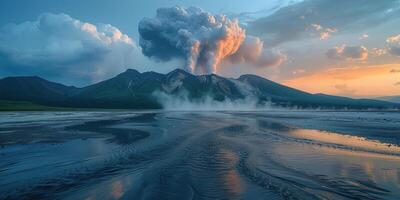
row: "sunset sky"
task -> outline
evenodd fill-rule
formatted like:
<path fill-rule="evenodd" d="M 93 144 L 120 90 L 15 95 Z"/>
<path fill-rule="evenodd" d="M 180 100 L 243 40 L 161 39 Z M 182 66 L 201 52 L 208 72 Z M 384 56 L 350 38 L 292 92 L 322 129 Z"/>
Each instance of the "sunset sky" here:
<path fill-rule="evenodd" d="M 285 0 L 257 0 L 249 2 L 238 0 L 203 1 L 153 0 L 140 1 L 128 0 L 37 0 L 33 1 L 19 0 L 1 0 L 0 5 L 0 78 L 19 75 L 37 75 L 50 80 L 70 85 L 83 86 L 109 78 L 129 68 L 133 68 L 142 72 L 147 71 L 168 72 L 177 67 L 182 68 L 196 74 L 213 73 L 235 78 L 243 74 L 256 74 L 289 86 L 313 93 L 322 93 L 355 97 L 371 97 L 400 95 L 400 0 L 334 0 Z"/>

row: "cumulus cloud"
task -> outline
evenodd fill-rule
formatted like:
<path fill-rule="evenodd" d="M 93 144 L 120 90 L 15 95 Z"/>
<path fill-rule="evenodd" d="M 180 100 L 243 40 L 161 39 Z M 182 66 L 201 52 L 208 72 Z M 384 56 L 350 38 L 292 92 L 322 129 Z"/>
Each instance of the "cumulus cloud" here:
<path fill-rule="evenodd" d="M 400 56 L 400 34 L 396 35 L 394 35 L 387 38 L 386 41 L 389 45 L 388 49 L 387 47 L 387 53 L 388 51 L 391 55 L 396 56 Z"/>
<path fill-rule="evenodd" d="M 369 52 L 369 54 L 375 57 L 377 57 L 387 54 L 387 49 L 385 48 L 372 48 Z"/>
<path fill-rule="evenodd" d="M 328 58 L 332 59 L 345 60 L 361 60 L 359 61 L 366 60 L 368 57 L 368 50 L 366 47 L 362 46 L 348 46 L 344 45 L 340 47 L 335 47 L 331 49 L 328 50 L 326 54 Z"/>
<path fill-rule="evenodd" d="M 394 35 L 387 38 L 386 41 L 388 43 L 396 43 L 400 42 L 400 34 L 396 35 Z"/>
<path fill-rule="evenodd" d="M 106 24 L 100 24 L 96 25 L 75 19 L 65 14 L 56 14 L 46 13 L 39 16 L 36 21 L 29 21 L 19 24 L 10 24 L 5 26 L 0 29 L 0 70 L 4 73 L 30 72 L 33 74 L 45 76 L 72 77 L 78 77 L 83 84 L 86 81 L 96 81 L 104 77 L 108 77 L 110 73 L 116 73 L 120 71 L 123 66 L 131 64 L 137 55 L 138 50 L 131 38 L 112 25 Z"/>
<path fill-rule="evenodd" d="M 264 44 L 260 39 L 252 36 L 246 36 L 245 30 L 241 27 L 236 19 L 230 19 L 224 15 L 214 15 L 199 8 L 193 7 L 186 8 L 178 6 L 170 8 L 162 8 L 158 9 L 155 17 L 142 19 L 139 24 L 140 42 L 143 54 L 151 58 L 162 61 L 167 61 L 173 59 L 183 59 L 185 62 L 185 69 L 193 73 L 200 74 L 217 73 L 221 63 L 225 60 L 232 62 L 248 62 L 260 66 L 266 66 L 279 64 L 283 60 L 279 57 L 284 55 L 277 51 L 268 50 L 264 51 Z"/>
<path fill-rule="evenodd" d="M 337 29 L 333 28 L 324 28 L 322 25 L 318 24 L 311 24 L 311 27 L 318 33 L 320 41 L 321 40 L 326 40 L 330 38 L 332 33 L 338 32 L 337 31 Z"/>
<path fill-rule="evenodd" d="M 354 31 L 362 31 L 371 28 L 371 24 L 376 25 L 397 19 L 400 16 L 398 0 L 373 1 L 369 0 L 347 1 L 317 0 L 307 0 L 287 6 L 270 15 L 256 19 L 247 23 L 247 29 L 249 34 L 256 35 L 260 37 L 270 45 L 278 45 L 282 43 L 296 40 L 304 38 L 308 36 L 307 29 L 309 25 L 314 23 L 323 24 L 328 27 L 334 27 L 338 29 L 343 33 L 354 33 Z M 324 32 L 323 37 L 330 35 Z"/>

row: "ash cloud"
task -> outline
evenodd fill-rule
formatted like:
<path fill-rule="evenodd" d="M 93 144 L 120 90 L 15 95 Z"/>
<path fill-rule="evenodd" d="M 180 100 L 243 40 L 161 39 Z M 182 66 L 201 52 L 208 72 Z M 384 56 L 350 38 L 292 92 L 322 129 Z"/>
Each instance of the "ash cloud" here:
<path fill-rule="evenodd" d="M 224 15 L 214 15 L 199 8 L 195 7 L 184 8 L 184 7 L 177 6 L 170 8 L 162 8 L 158 9 L 155 18 L 146 18 L 140 21 L 139 25 L 140 43 L 144 55 L 159 61 L 166 61 L 174 59 L 181 59 L 185 61 L 185 70 L 197 74 L 204 74 L 217 73 L 222 62 L 228 60 L 230 64 L 243 63 L 248 63 L 257 66 L 266 66 L 277 65 L 283 62 L 284 58 L 283 54 L 276 50 L 268 50 L 264 48 L 264 44 L 259 38 L 252 36 L 246 36 L 245 30 L 241 27 L 236 19 L 230 19 Z"/>
<path fill-rule="evenodd" d="M 286 59 L 286 55 L 282 53 L 276 49 L 264 49 L 264 42 L 260 38 L 253 36 L 247 36 L 236 53 L 231 56 L 226 60 L 232 64 L 241 63 L 248 63 L 256 67 L 260 67 L 277 66 L 283 63 Z"/>

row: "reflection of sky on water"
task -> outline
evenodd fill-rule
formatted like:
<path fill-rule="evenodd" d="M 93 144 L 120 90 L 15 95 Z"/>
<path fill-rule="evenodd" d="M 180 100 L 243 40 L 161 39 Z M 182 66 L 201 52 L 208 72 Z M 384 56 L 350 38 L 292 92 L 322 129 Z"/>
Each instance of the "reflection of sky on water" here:
<path fill-rule="evenodd" d="M 226 189 L 228 194 L 231 198 L 236 198 L 240 195 L 242 194 L 245 189 L 245 186 L 240 177 L 239 174 L 235 168 L 237 164 L 238 160 L 238 156 L 233 152 L 226 149 L 221 149 L 218 157 L 216 157 L 220 159 L 220 162 L 229 163 L 230 163 L 231 168 L 228 168 L 225 172 L 221 174 L 221 178 L 222 186 L 223 184 Z"/>
<path fill-rule="evenodd" d="M 61 143 L 53 144 L 51 145 L 43 143 L 20 145 L 15 145 L 9 148 L 0 149 L 0 160 L 4 165 L 9 164 L 7 168 L 0 171 L 1 181 L 0 192 L 7 189 L 9 187 L 15 186 L 15 184 L 23 184 L 24 181 L 35 182 L 37 178 L 54 174 L 65 173 L 65 168 L 71 168 L 78 167 L 105 159 L 115 147 L 111 144 L 106 143 L 101 139 L 91 139 L 83 140 L 79 139 Z"/>
<path fill-rule="evenodd" d="M 132 174 L 130 175 L 116 177 L 108 181 L 93 183 L 88 189 L 81 191 L 78 193 L 72 193 L 72 195 L 71 196 L 67 195 L 62 198 L 66 199 L 80 199 L 89 200 L 106 199 L 115 200 L 123 198 L 124 194 L 132 187 L 134 183 L 137 179 L 136 174 Z"/>
<path fill-rule="evenodd" d="M 180 197 L 193 194 L 230 199 L 267 199 L 279 197 L 281 191 L 288 191 L 300 196 L 308 191 L 315 192 L 329 198 L 336 199 L 341 196 L 341 189 L 347 187 L 345 191 L 367 192 L 374 191 L 374 187 L 387 189 L 389 193 L 380 191 L 384 197 L 395 199 L 400 196 L 400 147 L 395 145 L 367 139 L 367 138 L 309 129 L 301 129 L 296 126 L 256 116 L 244 116 L 228 113 L 171 113 L 163 112 L 156 115 L 148 115 L 137 118 L 131 118 L 137 114 L 112 113 L 108 116 L 98 113 L 91 114 L 91 131 L 105 133 L 93 135 L 92 138 L 80 139 L 73 138 L 60 143 L 42 143 L 19 145 L 11 145 L 0 149 L 0 192 L 14 188 L 22 183 L 43 180 L 60 187 L 49 188 L 61 199 L 135 199 L 138 190 L 151 197 L 170 197 L 176 194 Z M 70 123 L 90 114 L 65 114 Z M 47 134 L 51 134 L 54 126 L 62 126 L 56 121 L 51 121 Z M 150 134 L 139 141 L 136 136 L 144 133 L 131 130 L 141 130 Z M 76 129 L 68 129 L 63 133 L 75 134 L 82 130 Z M 267 183 L 274 183 L 277 190 L 269 190 Z M 73 187 L 63 185 L 65 181 L 75 181 Z M 36 115 L 32 115 L 26 123 L 45 123 L 29 121 Z M 86 175 L 83 180 L 79 180 L 80 174 Z M 44 136 L 39 134 L 34 141 Z M 73 170 L 72 176 L 67 175 Z M 63 118 L 57 115 L 57 120 Z"/>
<path fill-rule="evenodd" d="M 335 133 L 322 132 L 317 130 L 297 129 L 288 133 L 293 137 L 307 139 L 307 143 L 287 143 L 286 145 L 278 144 L 273 145 L 273 151 L 277 153 L 276 159 L 293 167 L 311 174 L 318 175 L 324 175 L 333 178 L 338 178 L 343 179 L 357 185 L 357 181 L 375 183 L 380 187 L 391 191 L 389 195 L 400 196 L 400 157 L 397 155 L 391 155 L 399 153 L 399 147 L 382 143 L 378 141 L 370 141 L 364 138 L 344 135 L 340 135 Z M 342 145 L 346 148 L 341 148 L 336 145 Z"/>
<path fill-rule="evenodd" d="M 322 142 L 332 144 L 343 145 L 347 147 L 359 148 L 363 150 L 386 153 L 392 153 L 400 156 L 400 147 L 393 144 L 385 143 L 380 142 L 376 140 L 369 140 L 363 137 L 354 136 L 339 134 L 328 132 L 324 132 L 316 130 L 302 129 L 296 129 L 289 132 L 290 136 L 306 139 L 312 140 L 318 142 Z"/>

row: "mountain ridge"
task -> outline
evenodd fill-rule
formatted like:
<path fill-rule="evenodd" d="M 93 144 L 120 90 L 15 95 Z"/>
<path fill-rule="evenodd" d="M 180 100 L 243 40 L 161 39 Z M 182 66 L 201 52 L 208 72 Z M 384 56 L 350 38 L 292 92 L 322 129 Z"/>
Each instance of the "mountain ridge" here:
<path fill-rule="evenodd" d="M 384 96 L 375 98 L 373 99 L 379 100 L 391 102 L 396 103 L 400 103 L 400 95 L 395 95 L 393 96 Z"/>
<path fill-rule="evenodd" d="M 203 75 L 193 75 L 181 69 L 177 69 L 165 74 L 154 72 L 145 72 L 141 73 L 133 69 L 128 69 L 114 77 L 88 86 L 79 88 L 49 81 L 36 76 L 22 77 L 7 77 L 0 80 L 0 100 L 23 101 L 35 103 L 46 106 L 57 106 L 79 108 L 107 108 L 130 109 L 156 109 L 163 108 L 163 103 L 161 99 L 157 97 L 156 93 L 160 93 L 175 98 L 183 98 L 189 101 L 201 101 L 206 98 L 210 98 L 214 101 L 220 102 L 227 101 L 236 101 L 250 97 L 256 100 L 257 104 L 261 105 L 269 102 L 275 105 L 285 107 L 315 108 L 319 107 L 324 108 L 353 108 L 357 109 L 374 108 L 399 108 L 400 104 L 370 99 L 355 99 L 344 97 L 322 94 L 312 94 L 280 84 L 256 75 L 250 74 L 241 75 L 239 78 L 226 78 L 215 74 Z"/>

